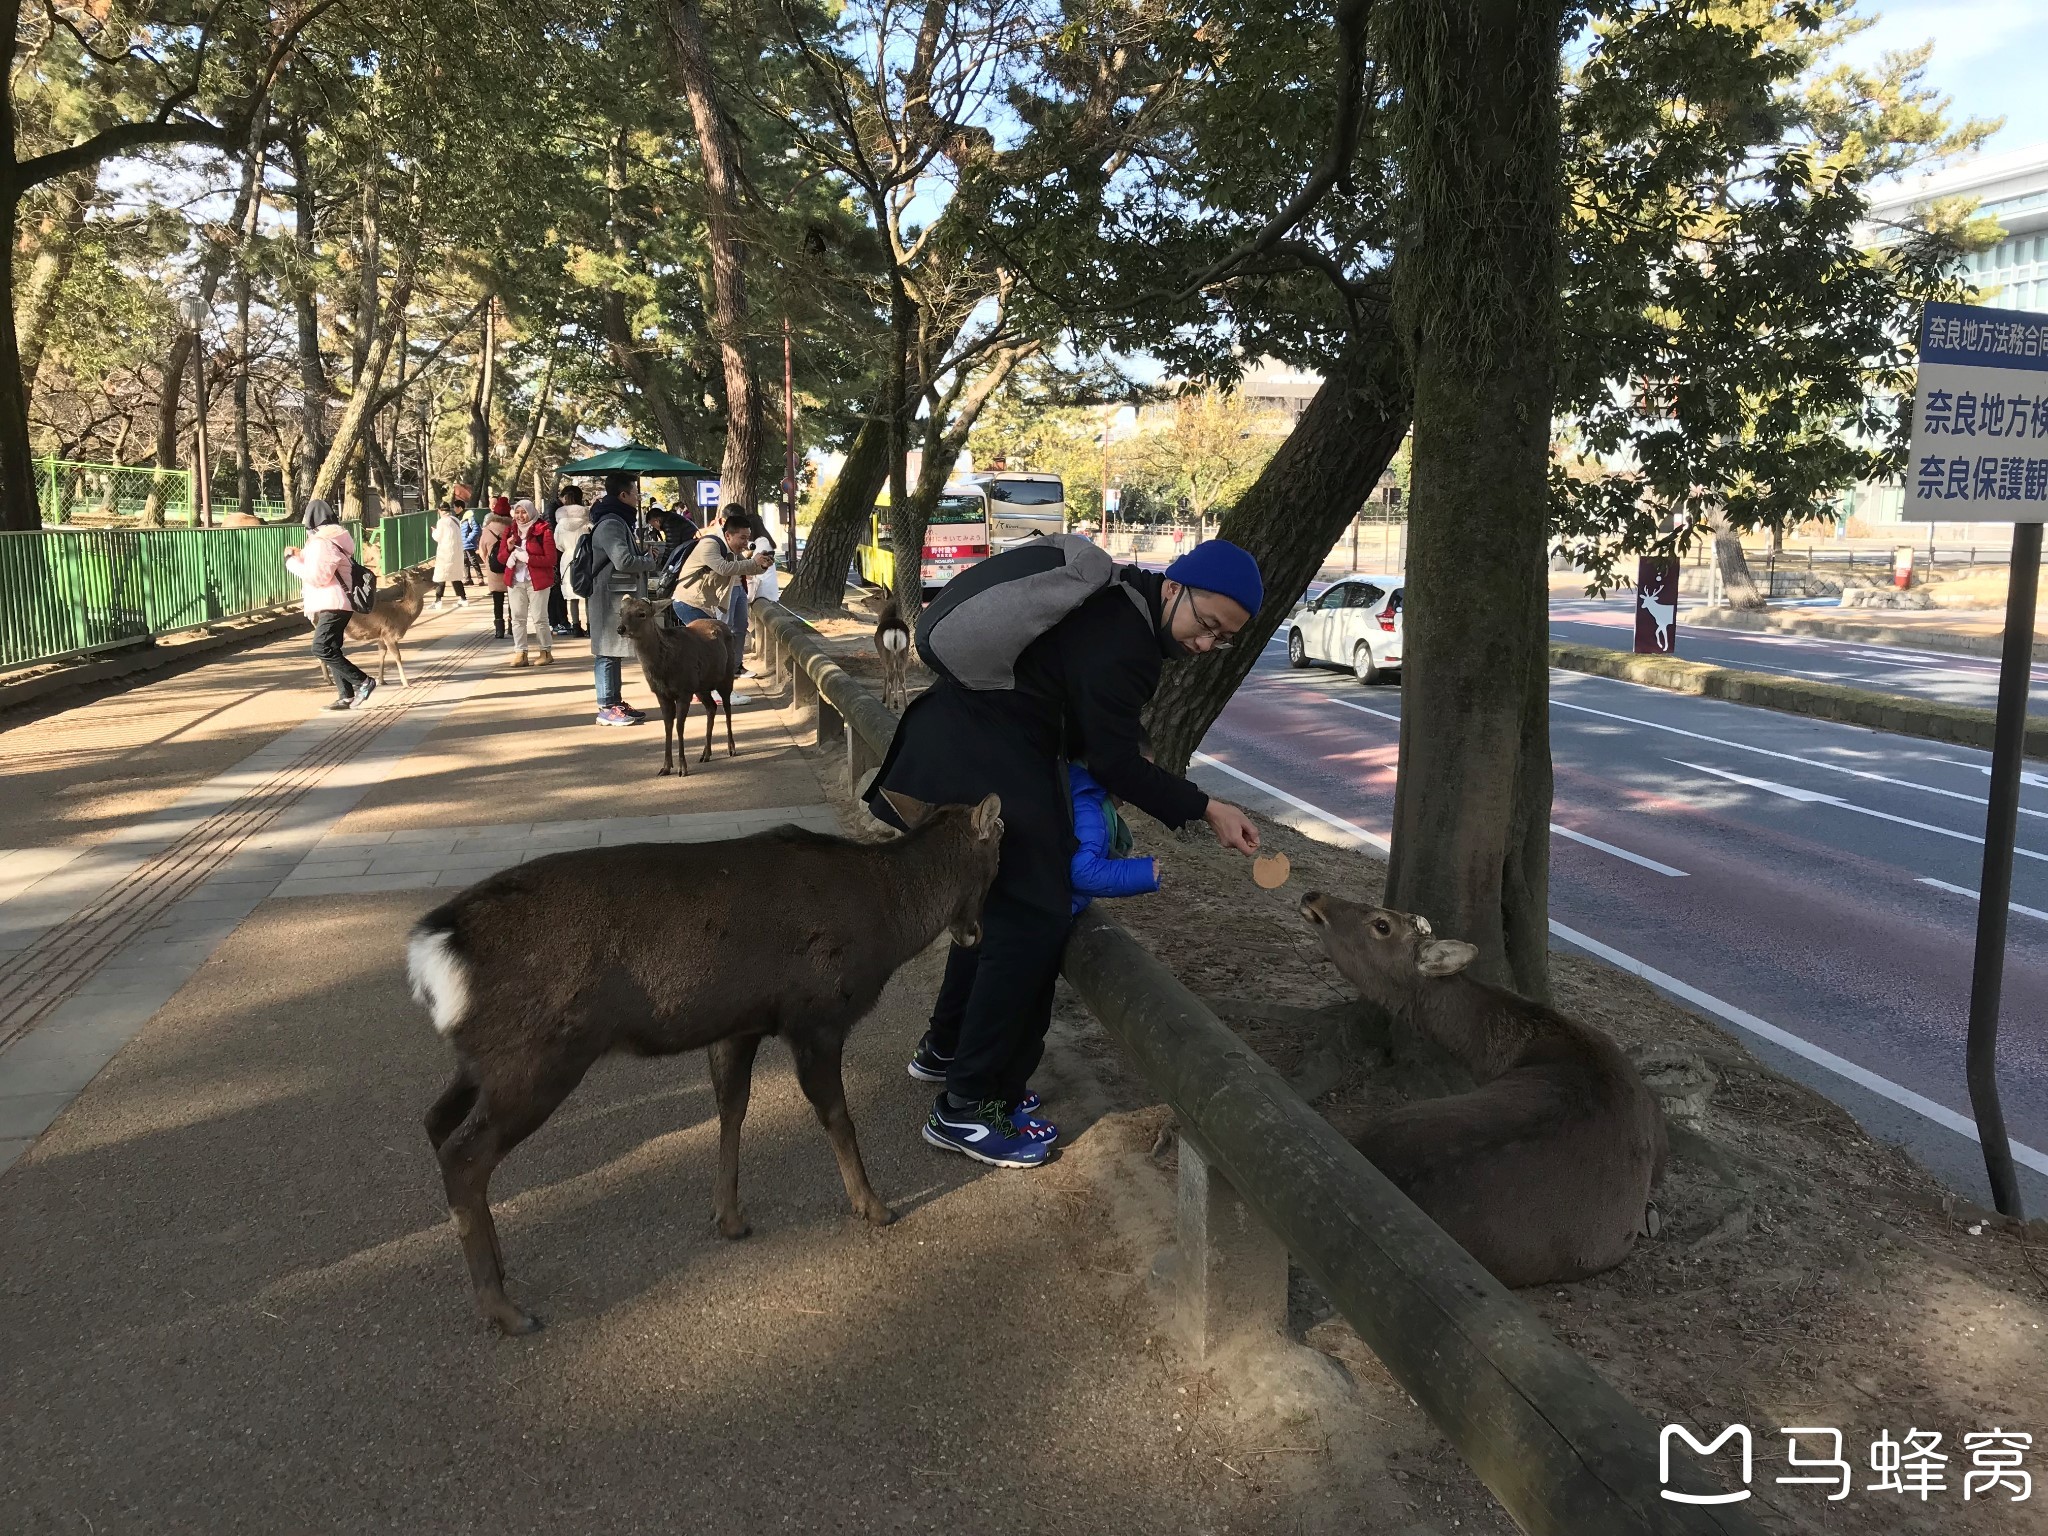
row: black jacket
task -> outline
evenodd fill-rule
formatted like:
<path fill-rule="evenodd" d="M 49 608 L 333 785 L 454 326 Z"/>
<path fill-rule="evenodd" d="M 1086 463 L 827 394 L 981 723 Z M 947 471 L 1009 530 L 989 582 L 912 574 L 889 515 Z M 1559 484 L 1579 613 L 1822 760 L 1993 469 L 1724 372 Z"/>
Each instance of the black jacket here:
<path fill-rule="evenodd" d="M 884 820 L 894 820 L 880 794 L 884 788 L 929 804 L 973 803 L 992 791 L 1002 797 L 1005 828 L 997 885 L 1029 904 L 1065 912 L 1069 909 L 1069 869 L 1074 846 L 1065 760 L 1080 761 L 1104 788 L 1172 827 L 1200 818 L 1209 798 L 1193 784 L 1146 761 L 1140 753 L 1140 715 L 1157 688 L 1163 656 L 1159 635 L 1161 575 L 1126 567 L 1119 575 L 1146 598 L 1149 623 L 1126 593 L 1111 587 L 1095 595 L 1024 650 L 1017 663 L 1014 691 L 972 691 L 940 678 L 906 710 L 887 759 L 869 792 L 869 803 Z"/>

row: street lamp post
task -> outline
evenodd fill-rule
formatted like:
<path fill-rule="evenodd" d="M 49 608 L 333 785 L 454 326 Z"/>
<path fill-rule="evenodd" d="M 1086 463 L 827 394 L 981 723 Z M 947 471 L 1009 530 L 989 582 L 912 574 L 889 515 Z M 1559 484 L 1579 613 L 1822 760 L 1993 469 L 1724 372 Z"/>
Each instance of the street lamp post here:
<path fill-rule="evenodd" d="M 179 302 L 180 315 L 194 336 L 193 358 L 195 401 L 196 520 L 199 526 L 211 527 L 209 445 L 207 427 L 207 403 L 205 379 L 203 325 L 209 311 L 207 303 L 195 294 Z"/>

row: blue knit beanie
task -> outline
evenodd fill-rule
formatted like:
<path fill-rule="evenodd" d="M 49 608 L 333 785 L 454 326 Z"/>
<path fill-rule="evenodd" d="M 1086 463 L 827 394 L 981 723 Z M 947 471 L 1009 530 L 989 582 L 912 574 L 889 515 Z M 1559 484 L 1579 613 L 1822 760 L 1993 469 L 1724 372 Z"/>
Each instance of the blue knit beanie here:
<path fill-rule="evenodd" d="M 1200 543 L 1170 564 L 1164 573 L 1167 578 L 1187 587 L 1229 598 L 1255 616 L 1263 602 L 1263 584 L 1256 561 L 1250 553 L 1235 544 L 1219 539 L 1211 539 Z"/>

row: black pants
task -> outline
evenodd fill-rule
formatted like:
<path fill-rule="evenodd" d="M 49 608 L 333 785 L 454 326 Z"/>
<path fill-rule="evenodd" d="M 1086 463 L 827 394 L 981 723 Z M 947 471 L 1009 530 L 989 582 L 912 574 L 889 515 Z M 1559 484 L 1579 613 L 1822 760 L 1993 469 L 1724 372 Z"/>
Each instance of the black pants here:
<path fill-rule="evenodd" d="M 567 604 L 563 581 L 558 580 L 548 588 L 547 611 L 547 623 L 552 628 L 568 628 Z"/>
<path fill-rule="evenodd" d="M 505 590 L 491 592 L 495 634 L 499 637 L 504 637 L 507 633 L 507 623 L 506 608 L 507 598 Z"/>
<path fill-rule="evenodd" d="M 952 946 L 930 1026 L 934 1049 L 953 1058 L 946 1086 L 949 1093 L 972 1100 L 999 1098 L 1012 1103 L 1021 1098 L 1042 1058 L 1054 999 L 1054 988 L 1072 917 L 1019 902 L 998 890 L 992 890 L 983 911 L 981 944 L 972 947 Z"/>
<path fill-rule="evenodd" d="M 313 616 L 313 653 L 325 666 L 336 686 L 339 697 L 349 698 L 354 690 L 369 682 L 366 674 L 346 657 L 343 651 L 343 640 L 352 613 L 346 611 L 324 611 Z"/>
<path fill-rule="evenodd" d="M 437 581 L 435 585 L 435 595 L 437 602 L 444 597 L 447 586 L 452 584 L 458 598 L 466 598 L 465 582 L 458 580 L 451 583 Z"/>

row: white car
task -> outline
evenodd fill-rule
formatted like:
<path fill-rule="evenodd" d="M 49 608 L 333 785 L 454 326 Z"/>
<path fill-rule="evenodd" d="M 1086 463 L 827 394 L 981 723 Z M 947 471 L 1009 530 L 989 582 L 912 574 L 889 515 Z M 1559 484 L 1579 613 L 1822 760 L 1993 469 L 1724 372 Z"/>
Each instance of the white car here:
<path fill-rule="evenodd" d="M 1333 583 L 1318 596 L 1303 603 L 1290 618 L 1287 631 L 1287 653 L 1290 666 L 1301 669 L 1315 663 L 1349 667 L 1362 684 L 1377 684 L 1402 667 L 1404 580 L 1398 575 L 1357 575 Z"/>

